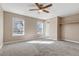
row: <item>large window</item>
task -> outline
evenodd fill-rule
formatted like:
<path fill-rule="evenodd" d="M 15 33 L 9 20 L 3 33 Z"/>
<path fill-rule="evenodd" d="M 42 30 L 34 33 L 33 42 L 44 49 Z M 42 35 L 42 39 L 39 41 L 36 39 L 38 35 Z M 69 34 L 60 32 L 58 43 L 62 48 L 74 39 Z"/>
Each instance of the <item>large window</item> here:
<path fill-rule="evenodd" d="M 43 32 L 44 24 L 41 22 L 37 22 L 37 31 L 39 34 L 43 34 Z"/>
<path fill-rule="evenodd" d="M 24 20 L 19 18 L 14 17 L 13 20 L 13 21 L 12 25 L 13 23 L 12 28 L 13 34 L 12 32 L 13 36 L 24 35 Z"/>

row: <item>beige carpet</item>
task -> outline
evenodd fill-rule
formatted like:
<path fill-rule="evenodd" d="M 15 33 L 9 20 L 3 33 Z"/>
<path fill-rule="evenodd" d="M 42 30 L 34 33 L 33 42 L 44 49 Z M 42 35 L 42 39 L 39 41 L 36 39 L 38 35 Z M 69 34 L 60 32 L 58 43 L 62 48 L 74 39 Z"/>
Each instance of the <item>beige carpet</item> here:
<path fill-rule="evenodd" d="M 44 38 L 43 40 L 41 39 L 39 40 L 34 40 L 25 42 L 15 43 L 17 44 L 4 45 L 4 46 L 0 51 L 0 55 L 3 56 L 79 56 L 79 44 L 69 42 L 59 41 L 45 40 Z"/>

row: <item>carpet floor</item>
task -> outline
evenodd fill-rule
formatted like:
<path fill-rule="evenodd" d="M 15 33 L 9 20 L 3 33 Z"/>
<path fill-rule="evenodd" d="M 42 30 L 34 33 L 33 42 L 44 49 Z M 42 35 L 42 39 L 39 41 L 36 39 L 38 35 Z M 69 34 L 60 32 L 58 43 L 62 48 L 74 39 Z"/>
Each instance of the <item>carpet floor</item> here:
<path fill-rule="evenodd" d="M 4 45 L 4 46 L 0 51 L 0 56 L 79 56 L 79 44 L 78 43 L 74 43 L 62 41 L 56 41 L 44 39 L 39 39 L 41 40 L 34 40 L 23 42 L 12 44 L 8 45 Z"/>

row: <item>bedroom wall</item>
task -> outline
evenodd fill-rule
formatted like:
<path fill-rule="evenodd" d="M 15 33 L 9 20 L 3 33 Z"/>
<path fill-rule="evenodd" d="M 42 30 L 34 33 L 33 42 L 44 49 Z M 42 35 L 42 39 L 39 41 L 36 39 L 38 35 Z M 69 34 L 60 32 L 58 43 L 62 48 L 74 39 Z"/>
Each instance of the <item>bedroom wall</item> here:
<path fill-rule="evenodd" d="M 61 29 L 62 33 L 61 31 L 62 37 L 62 39 L 65 40 L 70 41 L 79 42 L 79 14 L 75 14 L 77 15 L 67 16 L 62 18 L 62 20 L 61 27 L 62 25 Z"/>
<path fill-rule="evenodd" d="M 9 42 L 21 40 L 26 40 L 30 39 L 35 35 L 36 36 L 37 31 L 35 25 L 36 27 L 36 23 L 39 21 L 43 22 L 43 21 L 43 20 L 39 19 L 38 21 L 38 19 L 29 17 L 16 14 L 8 12 L 4 12 L 4 42 Z M 79 35 L 78 37 L 79 33 L 79 14 L 77 14 L 75 15 L 63 17 L 61 20 L 61 17 L 56 17 L 51 19 L 47 19 L 47 21 L 44 21 L 46 23 L 44 24 L 49 23 L 50 23 L 49 26 L 49 32 L 50 38 L 51 36 L 53 40 L 66 40 L 75 41 L 79 42 Z M 13 37 L 12 34 L 12 18 L 15 17 L 13 16 L 18 17 L 24 20 L 25 22 L 25 27 L 26 25 L 25 30 L 25 35 L 21 36 L 17 36 Z M 45 32 L 47 31 L 44 29 L 46 31 L 43 33 L 47 34 Z"/>
<path fill-rule="evenodd" d="M 39 21 L 43 22 L 43 20 L 38 19 L 29 17 L 16 14 L 8 12 L 4 12 L 4 42 L 9 42 L 21 40 L 26 40 L 30 39 L 38 34 L 35 33 L 37 33 L 36 26 L 37 22 Z M 21 36 L 12 36 L 12 19 L 14 16 L 22 19 L 25 21 L 25 35 Z"/>
<path fill-rule="evenodd" d="M 0 8 L 0 48 L 2 48 L 3 44 L 3 12 Z"/>
<path fill-rule="evenodd" d="M 60 24 L 59 26 L 60 17 L 53 17 L 55 18 L 48 19 L 46 22 L 46 36 L 48 36 L 54 40 L 60 40 Z"/>

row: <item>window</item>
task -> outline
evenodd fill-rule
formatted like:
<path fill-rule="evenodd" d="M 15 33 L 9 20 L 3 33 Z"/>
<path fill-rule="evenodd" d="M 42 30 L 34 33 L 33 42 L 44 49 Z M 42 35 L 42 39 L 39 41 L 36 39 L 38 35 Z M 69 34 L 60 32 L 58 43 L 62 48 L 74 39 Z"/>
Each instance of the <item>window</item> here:
<path fill-rule="evenodd" d="M 19 18 L 14 17 L 13 20 L 13 22 L 12 25 L 13 23 L 12 27 L 13 33 L 12 32 L 13 36 L 25 35 L 24 34 L 24 20 Z"/>
<path fill-rule="evenodd" d="M 37 22 L 37 32 L 43 34 L 43 30 L 44 24 L 41 22 Z"/>

